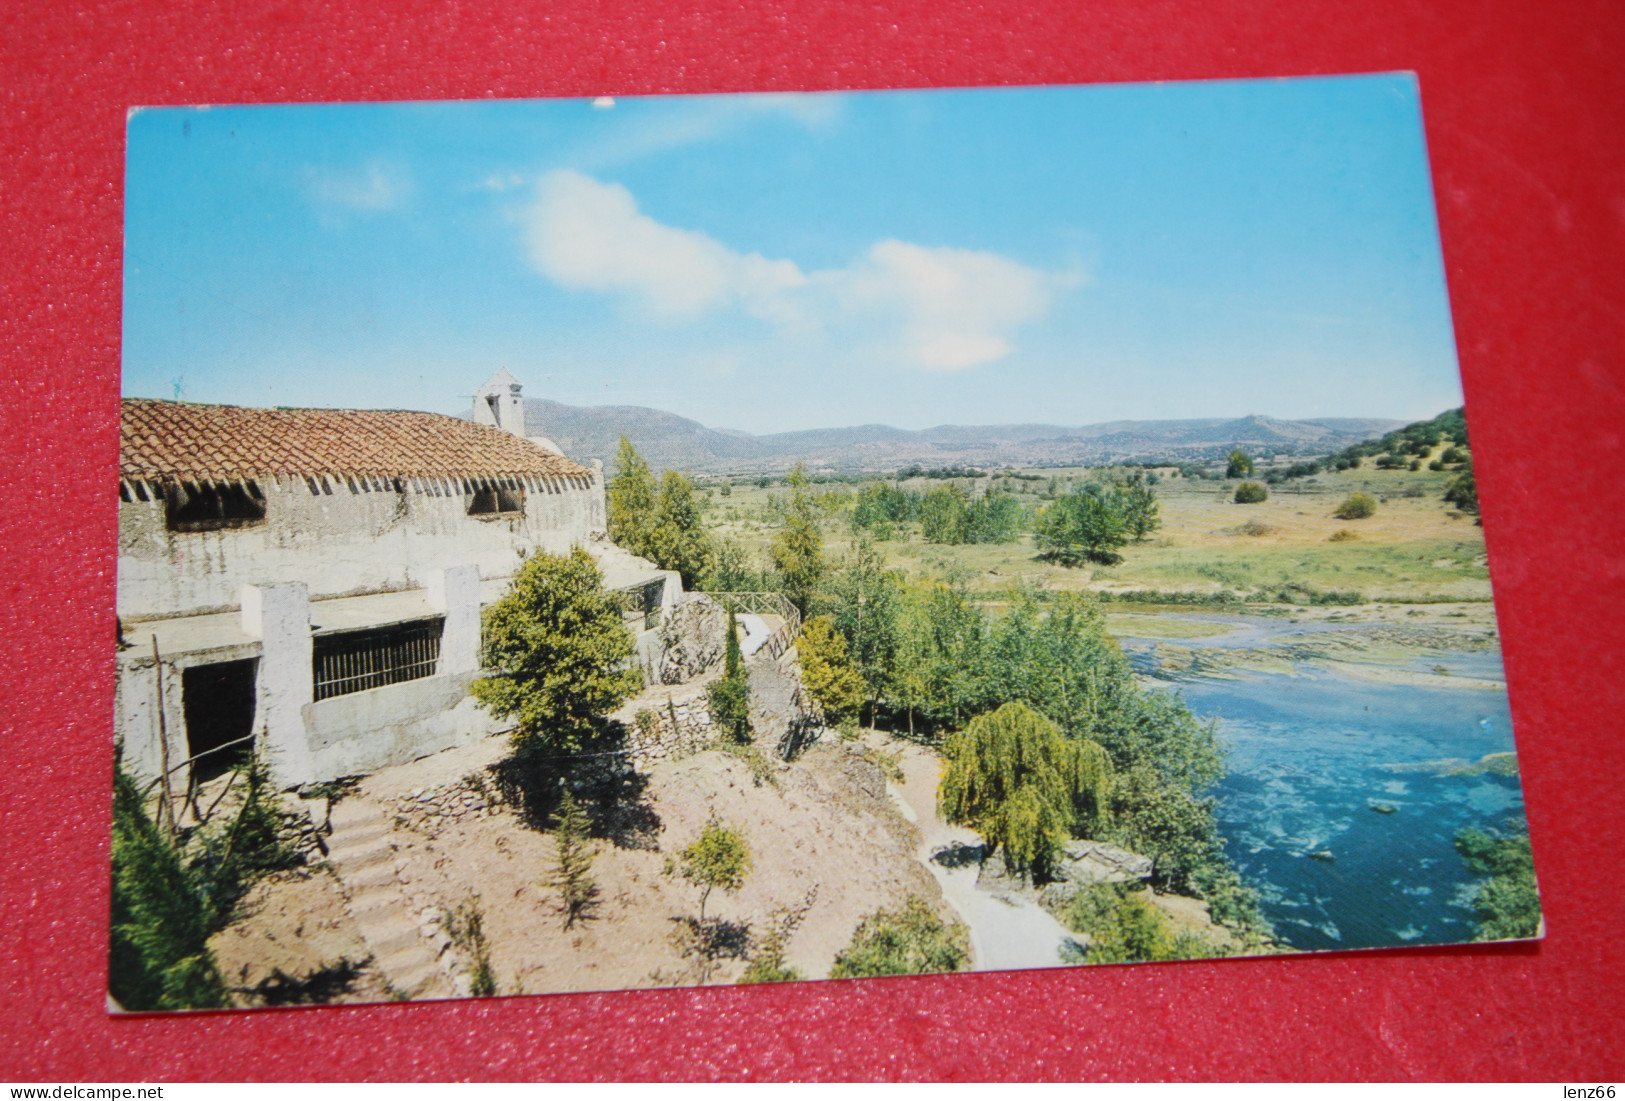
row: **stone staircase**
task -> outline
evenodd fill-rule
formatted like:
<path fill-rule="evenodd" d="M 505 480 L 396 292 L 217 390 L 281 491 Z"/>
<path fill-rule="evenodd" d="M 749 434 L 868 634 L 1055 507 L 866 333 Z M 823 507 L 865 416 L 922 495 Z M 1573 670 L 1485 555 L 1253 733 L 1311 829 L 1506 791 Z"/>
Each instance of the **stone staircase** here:
<path fill-rule="evenodd" d="M 442 969 L 434 947 L 421 932 L 398 882 L 395 854 L 389 843 L 389 823 L 381 810 L 363 799 L 344 799 L 332 806 L 329 819 L 331 833 L 327 840 L 329 859 L 343 886 L 352 915 L 373 956 L 372 963 L 397 995 L 410 999 L 454 997 L 459 993 L 449 975 Z"/>

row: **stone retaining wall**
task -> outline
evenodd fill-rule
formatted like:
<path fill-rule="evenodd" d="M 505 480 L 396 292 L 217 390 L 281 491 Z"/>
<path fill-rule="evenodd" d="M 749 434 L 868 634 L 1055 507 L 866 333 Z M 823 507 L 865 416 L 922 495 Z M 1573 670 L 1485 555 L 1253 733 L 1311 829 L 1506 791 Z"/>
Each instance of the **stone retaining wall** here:
<path fill-rule="evenodd" d="M 492 817 L 508 812 L 508 805 L 489 770 L 483 770 L 464 777 L 452 783 L 429 789 L 419 789 L 396 800 L 392 808 L 395 824 L 433 838 L 446 828 L 461 821 Z"/>
<path fill-rule="evenodd" d="M 673 700 L 666 704 L 647 708 L 636 713 L 629 724 L 628 745 L 629 754 L 637 764 L 650 764 L 664 760 L 678 760 L 708 748 L 719 736 L 709 713 L 707 696 L 695 695 L 682 700 Z"/>

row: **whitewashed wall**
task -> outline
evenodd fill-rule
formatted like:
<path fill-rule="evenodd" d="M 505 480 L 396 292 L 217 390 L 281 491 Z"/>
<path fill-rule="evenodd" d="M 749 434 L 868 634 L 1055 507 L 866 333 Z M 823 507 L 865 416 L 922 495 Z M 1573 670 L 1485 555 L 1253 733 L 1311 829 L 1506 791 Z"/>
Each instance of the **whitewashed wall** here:
<path fill-rule="evenodd" d="M 353 490 L 344 482 L 327 479 L 328 492 L 313 493 L 304 479 L 268 479 L 259 483 L 266 499 L 266 520 L 251 527 L 209 532 L 168 532 L 161 500 L 121 501 L 117 608 L 126 621 L 224 611 L 237 608 L 241 586 L 302 582 L 313 599 L 419 588 L 433 571 L 462 564 L 476 565 L 482 580 L 512 576 L 523 554 L 536 546 L 560 554 L 606 527 L 602 475 L 532 481 L 543 488 L 527 490 L 523 518 L 467 516 L 467 498 L 449 482 L 409 482 L 403 491 Z"/>

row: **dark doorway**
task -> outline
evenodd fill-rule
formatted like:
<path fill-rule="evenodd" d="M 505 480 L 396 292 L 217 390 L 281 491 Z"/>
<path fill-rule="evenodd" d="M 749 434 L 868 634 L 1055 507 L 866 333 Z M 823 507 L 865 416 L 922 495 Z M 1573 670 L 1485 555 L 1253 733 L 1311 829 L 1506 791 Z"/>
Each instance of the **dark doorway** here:
<path fill-rule="evenodd" d="M 207 781 L 248 760 L 253 748 L 252 742 L 242 741 L 252 736 L 256 704 L 256 682 L 257 658 L 186 667 L 183 671 L 183 701 L 190 758 L 194 758 L 193 777 L 196 781 Z"/>

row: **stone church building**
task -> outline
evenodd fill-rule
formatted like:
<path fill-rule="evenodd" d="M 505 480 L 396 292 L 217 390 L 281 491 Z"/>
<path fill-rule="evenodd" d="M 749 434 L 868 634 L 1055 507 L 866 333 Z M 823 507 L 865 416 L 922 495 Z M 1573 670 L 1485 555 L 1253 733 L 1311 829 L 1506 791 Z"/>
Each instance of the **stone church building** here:
<path fill-rule="evenodd" d="M 122 409 L 117 606 L 120 628 L 115 719 L 125 768 L 147 780 L 171 770 L 173 785 L 218 773 L 252 749 L 262 751 L 281 787 L 364 773 L 495 733 L 501 726 L 467 695 L 479 668 L 481 607 L 500 598 L 527 553 L 586 547 L 605 574 L 605 587 L 624 592 L 628 620 L 646 668 L 659 663 L 658 618 L 682 593 L 679 578 L 607 542 L 603 468 L 573 463 L 544 438 L 527 436 L 519 383 L 502 370 L 475 394 L 472 420 L 419 412 L 323 409 L 265 409 L 125 398 Z"/>

